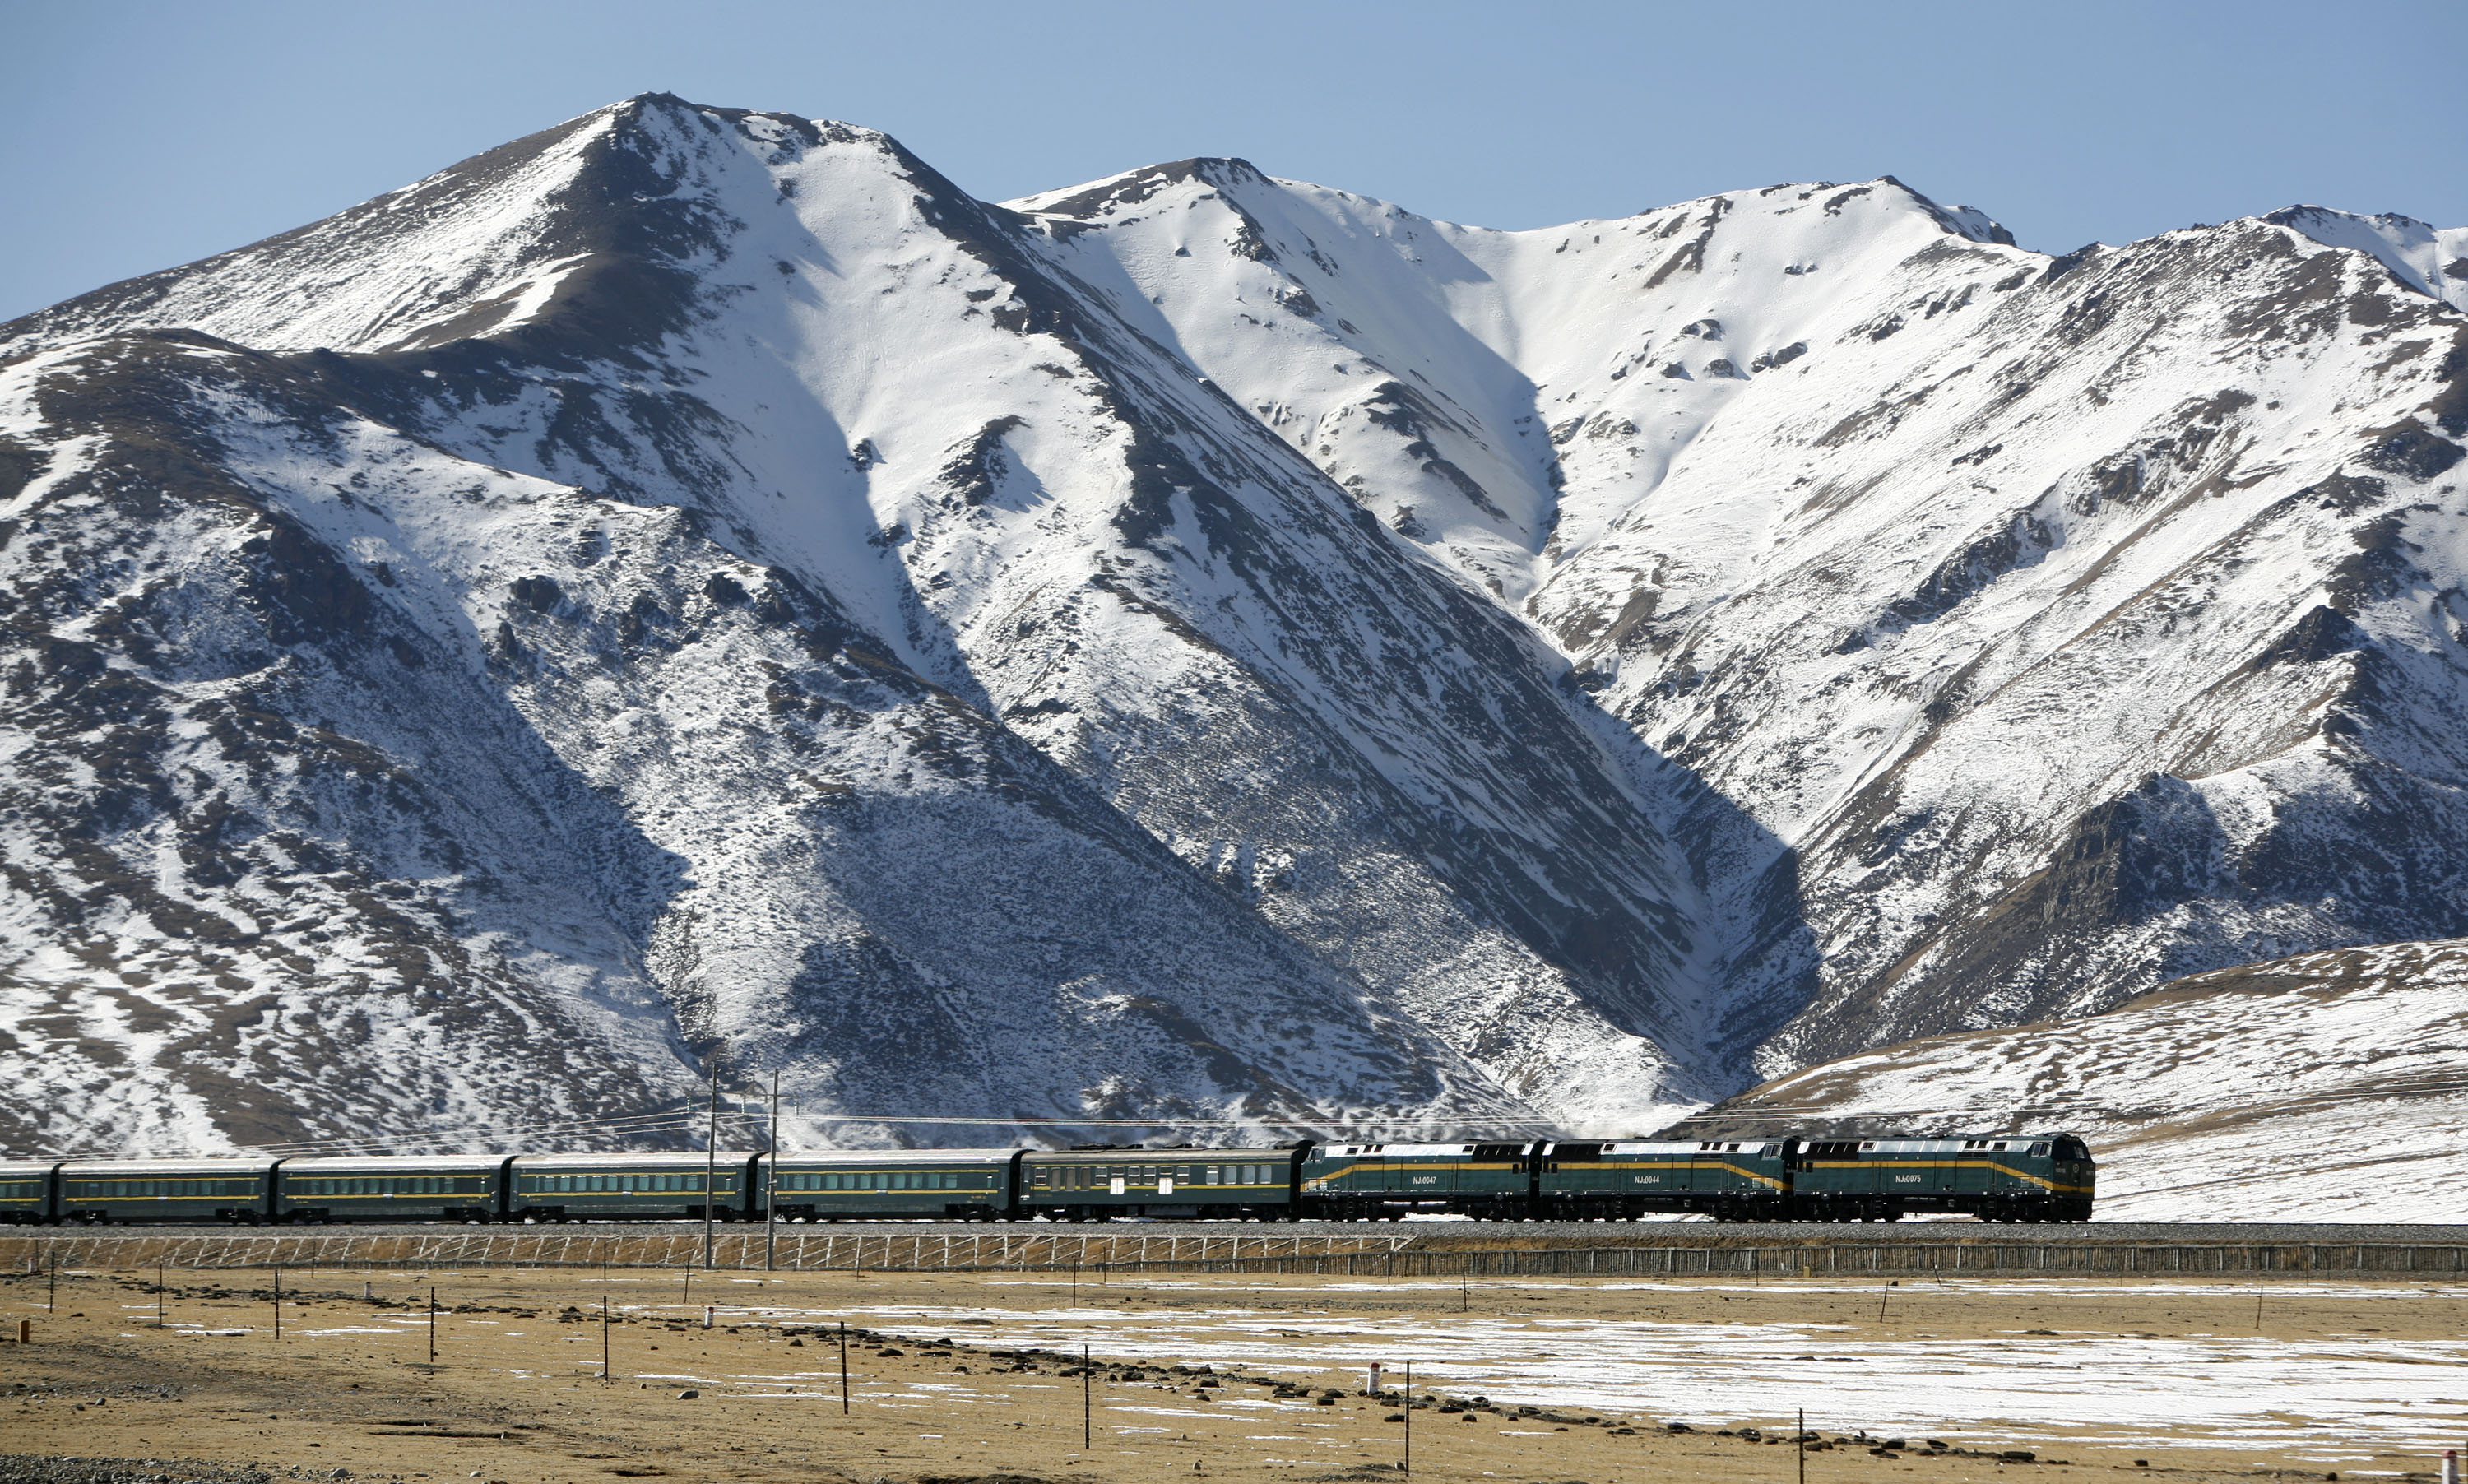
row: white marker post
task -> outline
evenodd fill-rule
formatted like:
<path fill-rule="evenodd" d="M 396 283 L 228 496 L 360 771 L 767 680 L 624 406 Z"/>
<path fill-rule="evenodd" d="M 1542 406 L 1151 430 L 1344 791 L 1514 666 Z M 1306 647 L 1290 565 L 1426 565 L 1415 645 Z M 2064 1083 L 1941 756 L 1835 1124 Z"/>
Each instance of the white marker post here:
<path fill-rule="evenodd" d="M 2441 1470 L 2441 1484 L 2462 1484 L 2462 1480 L 2459 1451 L 2456 1450 L 2447 1450 L 2443 1456 Z"/>
<path fill-rule="evenodd" d="M 1375 1361 L 1370 1363 L 1368 1370 L 1367 1394 L 1374 1397 L 1381 1396 L 1383 1388 L 1383 1368 L 1381 1362 Z M 2448 1484 L 2457 1484 L 2457 1481 L 2448 1481 Z"/>

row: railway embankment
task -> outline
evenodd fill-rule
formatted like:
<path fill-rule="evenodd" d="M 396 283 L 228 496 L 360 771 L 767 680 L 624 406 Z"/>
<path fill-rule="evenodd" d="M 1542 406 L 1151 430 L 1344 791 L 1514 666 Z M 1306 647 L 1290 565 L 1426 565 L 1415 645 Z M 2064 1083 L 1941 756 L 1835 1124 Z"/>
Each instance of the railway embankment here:
<path fill-rule="evenodd" d="M 1079 1270 L 1305 1273 L 1386 1278 L 1562 1276 L 1612 1278 L 2103 1275 L 2153 1278 L 2350 1278 L 2453 1281 L 2468 1275 L 2468 1227 L 2373 1225 L 2002 1226 L 1940 1221 L 1898 1226 L 1731 1226 L 1691 1223 L 1323 1225 L 1210 1230 L 1146 1222 L 1095 1231 L 1023 1225 L 957 1229 L 900 1223 L 721 1228 L 710 1236 L 709 1264 L 726 1269 L 890 1271 Z M 622 1227 L 609 1224 L 534 1227 L 462 1226 L 362 1228 L 48 1228 L 0 1234 L 0 1270 L 285 1267 L 689 1267 L 706 1263 L 705 1234 L 693 1224 Z"/>

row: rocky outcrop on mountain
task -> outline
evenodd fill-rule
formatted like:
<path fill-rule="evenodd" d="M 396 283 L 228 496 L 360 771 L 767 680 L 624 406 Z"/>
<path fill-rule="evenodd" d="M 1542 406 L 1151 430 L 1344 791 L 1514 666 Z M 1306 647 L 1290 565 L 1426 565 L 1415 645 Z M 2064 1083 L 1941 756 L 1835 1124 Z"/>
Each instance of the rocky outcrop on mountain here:
<path fill-rule="evenodd" d="M 28 1088 L 11 1144 L 213 1147 L 378 1130 L 572 1129 L 683 1106 L 705 1067 L 782 1076 L 807 1140 L 943 1139 L 947 1131 L 840 1117 L 1128 1118 L 1266 1133 L 1386 1121 L 1633 1132 L 1790 1065 L 1895 1039 L 2114 1005 L 2175 974 L 2318 946 L 2462 933 L 2460 481 L 2468 337 L 2441 232 L 2309 209 L 2050 258 L 1895 182 L 1772 188 L 1539 233 L 1490 233 L 1202 159 L 994 207 L 869 129 L 651 96 L 602 109 L 293 233 L 0 325 L 0 912 L 11 928 L 0 1058 Z"/>
<path fill-rule="evenodd" d="M 1725 1130 L 1791 1130 L 2000 1133 L 2067 1130 L 2086 1136 L 2101 1163 L 2095 1219 L 2126 1221 L 2455 1221 L 2468 1162 L 2457 1133 L 2468 1122 L 2468 1079 L 2457 1070 L 2468 1049 L 2468 940 L 2337 949 L 2189 976 L 2099 1015 L 1923 1039 L 1817 1065 L 1756 1087 L 1679 1126 L 1690 1137 Z"/>

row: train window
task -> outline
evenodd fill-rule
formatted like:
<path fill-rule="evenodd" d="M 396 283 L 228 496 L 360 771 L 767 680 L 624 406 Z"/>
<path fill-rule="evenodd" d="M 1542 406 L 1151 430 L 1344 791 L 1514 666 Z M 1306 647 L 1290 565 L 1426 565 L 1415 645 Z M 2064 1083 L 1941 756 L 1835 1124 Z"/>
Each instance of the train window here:
<path fill-rule="evenodd" d="M 2029 1152 L 2033 1156 L 2045 1156 L 2049 1152 L 2049 1146 L 2044 1143 L 2031 1145 Z"/>
<path fill-rule="evenodd" d="M 1877 1146 L 1874 1140 L 1861 1142 L 1860 1148 L 1864 1151 L 1874 1150 Z"/>
<path fill-rule="evenodd" d="M 2007 1150 L 2007 1143 L 2004 1141 L 1996 1141 L 1993 1146 L 1995 1151 L 2001 1152 Z"/>

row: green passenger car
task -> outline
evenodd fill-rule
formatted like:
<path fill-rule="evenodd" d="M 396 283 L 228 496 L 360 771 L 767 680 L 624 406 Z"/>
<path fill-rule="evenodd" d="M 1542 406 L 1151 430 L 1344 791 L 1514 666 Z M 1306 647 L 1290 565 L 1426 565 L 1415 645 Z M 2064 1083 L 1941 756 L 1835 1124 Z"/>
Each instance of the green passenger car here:
<path fill-rule="evenodd" d="M 1205 1218 L 1224 1220 L 1288 1220 L 1293 1215 L 1295 1172 L 1303 1151 L 1138 1147 L 1026 1153 L 1020 1159 L 1017 1207 L 1020 1215 L 1076 1221 L 1135 1217 Z"/>
<path fill-rule="evenodd" d="M 706 1154 L 680 1153 L 651 1154 L 580 1154 L 519 1156 L 511 1162 L 508 1220 L 534 1221 L 613 1220 L 701 1220 L 706 1207 Z M 756 1156 L 748 1152 L 720 1152 L 717 1157 L 716 1200 L 711 1201 L 715 1221 L 742 1220 L 761 1199 L 754 1174 Z"/>
<path fill-rule="evenodd" d="M 781 1156 L 774 1172 L 768 1159 L 757 1163 L 759 1176 L 766 1182 L 779 1219 L 787 1221 L 906 1220 L 998 1220 L 1013 1206 L 1019 1152 L 1009 1150 L 812 1152 Z"/>
<path fill-rule="evenodd" d="M 1868 1136 L 1795 1141 L 1794 1205 L 1802 1220 L 1894 1220 L 1912 1212 L 1968 1213 L 1985 1221 L 2089 1221 L 2097 1170 L 2081 1138 L 2065 1133 L 1929 1137 Z"/>
<path fill-rule="evenodd" d="M 202 1159 L 77 1161 L 59 1166 L 59 1210 L 63 1221 L 95 1223 L 143 1222 L 192 1223 L 220 1221 L 255 1224 L 271 1219 L 274 1162 L 264 1159 Z"/>
<path fill-rule="evenodd" d="M 1783 1138 L 1707 1141 L 1629 1141 L 1544 1145 L 1538 1177 L 1538 1209 L 1544 1218 L 1556 1220 L 1620 1220 L 1655 1213 L 1698 1213 L 1723 1220 L 1780 1220 L 1788 1216 L 1792 1174 Z"/>
<path fill-rule="evenodd" d="M 295 1222 L 358 1222 L 433 1221 L 482 1222 L 495 1221 L 504 1209 L 503 1183 L 510 1158 L 498 1155 L 457 1156 L 317 1157 L 284 1160 L 278 1167 L 275 1220 Z"/>
<path fill-rule="evenodd" d="M 58 1160 L 35 1161 L 0 1161 L 0 1223 L 20 1224 L 38 1224 L 49 1221 L 52 1208 L 53 1182 Z"/>
<path fill-rule="evenodd" d="M 1532 1214 L 1535 1153 L 1542 1146 L 1518 1143 L 1469 1143 L 1461 1144 L 1372 1144 L 1314 1146 L 1302 1163 L 1300 1198 L 1307 1216 L 1329 1220 L 1396 1220 L 1415 1212 L 1461 1214 L 1482 1219 L 1521 1220 Z"/>

